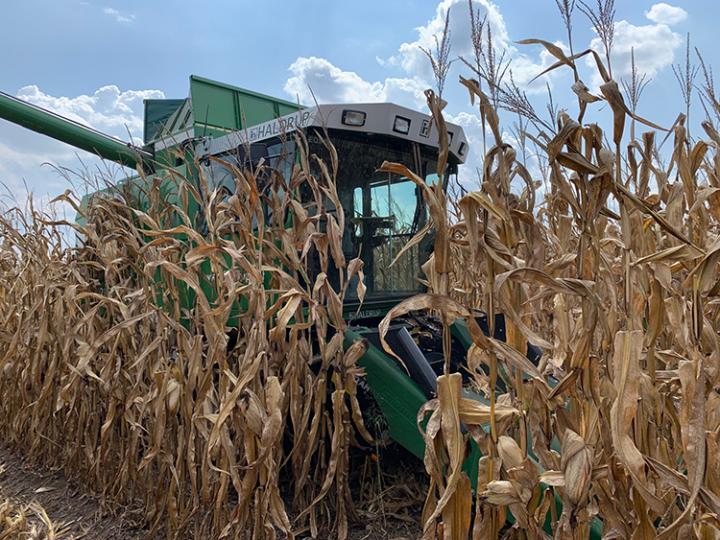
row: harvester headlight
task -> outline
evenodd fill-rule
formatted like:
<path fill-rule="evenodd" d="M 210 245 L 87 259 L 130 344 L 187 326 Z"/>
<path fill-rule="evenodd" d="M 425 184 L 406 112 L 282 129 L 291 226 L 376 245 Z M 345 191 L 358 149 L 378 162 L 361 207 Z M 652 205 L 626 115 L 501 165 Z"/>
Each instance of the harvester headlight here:
<path fill-rule="evenodd" d="M 453 132 L 448 131 L 448 144 L 452 144 L 454 134 L 453 133 Z"/>
<path fill-rule="evenodd" d="M 467 149 L 467 146 L 463 141 L 460 145 L 459 149 L 458 151 L 460 156 L 464 155 Z"/>
<path fill-rule="evenodd" d="M 346 125 L 359 127 L 365 124 L 366 117 L 366 113 L 362 111 L 348 110 L 344 110 L 342 116 L 342 123 Z"/>
<path fill-rule="evenodd" d="M 403 134 L 408 134 L 409 132 L 411 121 L 410 119 L 400 116 L 396 116 L 394 122 L 393 131 Z"/>

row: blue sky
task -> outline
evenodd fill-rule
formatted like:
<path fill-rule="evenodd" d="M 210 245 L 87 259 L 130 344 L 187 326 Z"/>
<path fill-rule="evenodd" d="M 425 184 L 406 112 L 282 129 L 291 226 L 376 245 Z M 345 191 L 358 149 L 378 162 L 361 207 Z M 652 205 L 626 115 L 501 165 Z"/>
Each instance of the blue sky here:
<path fill-rule="evenodd" d="M 309 101 L 309 85 L 321 102 L 390 101 L 422 109 L 421 91 L 432 84 L 429 68 L 417 46 L 431 44 L 431 35 L 440 30 L 446 9 L 451 9 L 453 56 L 469 54 L 467 0 L 366 0 L 362 2 L 269 0 L 189 2 L 86 0 L 26 0 L 3 5 L 4 23 L 0 39 L 0 89 L 55 110 L 122 138 L 140 134 L 143 97 L 186 97 L 189 74 L 197 74 L 285 98 Z M 630 46 L 635 48 L 638 67 L 654 79 L 643 97 L 639 112 L 669 127 L 682 108 L 679 91 L 669 66 L 682 60 L 686 32 L 714 65 L 720 58 L 715 46 L 720 2 L 705 0 L 616 0 L 616 55 L 613 60 L 616 75 L 627 74 Z M 26 186 L 43 201 L 64 191 L 69 183 L 44 162 L 76 169 L 97 165 L 93 157 L 0 120 L 0 180 L 19 201 L 26 197 Z M 499 45 L 514 59 L 513 75 L 523 84 L 551 61 L 539 46 L 516 46 L 517 39 L 536 37 L 563 44 L 566 37 L 553 0 L 474 0 L 476 6 L 488 13 Z M 448 115 L 465 126 L 471 142 L 480 140 L 479 124 L 456 78 L 468 70 L 457 61 L 447 82 Z M 557 103 L 574 115 L 575 100 L 569 90 L 568 73 L 560 72 L 548 78 Z M 575 10 L 575 50 L 589 46 L 595 36 L 585 16 Z M 544 81 L 526 88 L 541 109 Z M 592 69 L 587 68 L 582 77 L 591 89 L 595 80 Z M 597 107 L 596 120 L 608 121 L 609 111 Z M 472 163 L 479 160 L 476 143 Z"/>

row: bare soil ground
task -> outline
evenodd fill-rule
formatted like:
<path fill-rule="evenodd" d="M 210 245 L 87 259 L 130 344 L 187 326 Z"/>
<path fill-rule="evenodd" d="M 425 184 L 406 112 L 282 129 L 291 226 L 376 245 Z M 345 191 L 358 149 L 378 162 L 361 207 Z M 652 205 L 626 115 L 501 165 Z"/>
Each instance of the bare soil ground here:
<path fill-rule="evenodd" d="M 131 540 L 148 538 L 148 531 L 142 527 L 140 517 L 127 514 L 116 515 L 102 506 L 99 499 L 87 493 L 67 479 L 61 470 L 43 471 L 29 464 L 18 454 L 0 443 L 0 501 L 9 499 L 21 506 L 36 502 L 43 508 L 54 525 L 58 540 Z M 385 487 L 385 495 L 389 499 L 379 508 L 362 511 L 364 523 L 351 525 L 349 540 L 410 540 L 418 537 L 421 533 L 416 515 L 406 507 L 409 493 L 404 493 L 400 486 Z M 297 538 L 305 538 L 300 533 Z M 406 499 L 404 503 L 398 499 Z M 35 519 L 29 514 L 30 519 Z"/>
<path fill-rule="evenodd" d="M 98 499 L 82 491 L 66 479 L 62 471 L 40 471 L 24 462 L 17 454 L 0 444 L 0 500 L 8 498 L 19 504 L 28 504 L 35 501 L 44 508 L 63 540 L 130 540 L 144 537 L 146 531 L 140 527 L 127 516 L 115 516 L 102 509 Z"/>

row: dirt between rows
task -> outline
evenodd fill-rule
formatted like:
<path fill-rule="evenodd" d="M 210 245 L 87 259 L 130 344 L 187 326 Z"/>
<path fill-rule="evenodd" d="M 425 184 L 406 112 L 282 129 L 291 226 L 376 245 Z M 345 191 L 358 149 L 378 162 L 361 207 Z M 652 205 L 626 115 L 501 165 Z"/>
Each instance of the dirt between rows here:
<path fill-rule="evenodd" d="M 60 539 L 65 540 L 131 540 L 145 537 L 146 531 L 126 515 L 113 515 L 107 510 L 102 508 L 99 499 L 84 492 L 66 479 L 62 471 L 42 471 L 28 465 L 22 458 L 0 443 L 0 501 L 8 498 L 23 506 L 35 501 L 41 505 L 53 523 Z"/>
<path fill-rule="evenodd" d="M 128 513 L 114 513 L 102 506 L 99 498 L 89 494 L 67 479 L 61 470 L 40 470 L 26 462 L 23 458 L 0 442 L 0 503 L 7 498 L 22 506 L 35 502 L 42 506 L 54 525 L 58 540 L 125 540 L 148 539 L 148 530 L 143 528 L 140 514 L 133 516 Z M 380 519 L 369 517 L 365 524 L 354 524 L 349 531 L 349 540 L 410 540 L 421 534 L 418 525 L 411 520 L 384 516 Z M 28 511 L 28 519 L 40 522 Z M 297 538 L 302 539 L 305 535 L 299 534 Z"/>

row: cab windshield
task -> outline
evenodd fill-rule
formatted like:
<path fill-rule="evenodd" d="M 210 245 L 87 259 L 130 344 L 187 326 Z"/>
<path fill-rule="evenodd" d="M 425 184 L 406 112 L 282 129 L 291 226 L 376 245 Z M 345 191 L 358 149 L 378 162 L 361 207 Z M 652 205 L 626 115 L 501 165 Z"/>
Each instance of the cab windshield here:
<path fill-rule="evenodd" d="M 427 224 L 428 212 L 419 187 L 410 179 L 396 174 L 377 171 L 384 161 L 402 163 L 430 184 L 438 182 L 437 172 L 436 150 L 392 137 L 330 130 L 330 136 L 338 155 L 338 174 L 336 180 L 338 195 L 346 215 L 346 227 L 342 248 L 347 259 L 358 257 L 364 261 L 365 282 L 368 298 L 397 295 L 404 296 L 420 290 L 420 267 L 427 259 L 432 249 L 432 238 L 429 234 L 423 241 L 409 249 L 391 266 L 396 257 L 411 238 Z M 322 157 L 327 153 L 318 137 L 309 136 L 310 151 Z M 347 294 L 354 294 L 355 287 L 350 287 Z"/>

